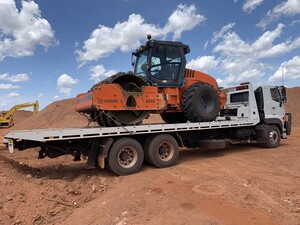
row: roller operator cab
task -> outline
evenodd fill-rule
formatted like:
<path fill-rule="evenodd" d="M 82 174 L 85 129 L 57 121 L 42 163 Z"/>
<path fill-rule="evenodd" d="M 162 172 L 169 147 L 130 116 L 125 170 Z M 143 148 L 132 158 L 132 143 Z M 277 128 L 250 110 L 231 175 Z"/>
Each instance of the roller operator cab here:
<path fill-rule="evenodd" d="M 136 58 L 133 63 L 134 67 L 134 74 L 143 78 L 147 82 L 151 85 L 154 85 L 160 87 L 182 87 L 184 83 L 184 79 L 186 62 L 185 54 L 189 54 L 190 50 L 189 46 L 179 42 L 163 41 L 151 40 L 151 36 L 148 35 L 149 42 L 148 40 L 145 45 L 140 46 L 136 51 L 132 53 Z"/>

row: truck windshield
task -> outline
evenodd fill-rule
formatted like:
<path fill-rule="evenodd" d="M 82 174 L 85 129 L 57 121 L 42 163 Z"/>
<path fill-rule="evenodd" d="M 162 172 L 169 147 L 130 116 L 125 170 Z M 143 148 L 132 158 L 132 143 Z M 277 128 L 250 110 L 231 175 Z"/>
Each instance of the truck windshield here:
<path fill-rule="evenodd" d="M 136 58 L 134 71 L 134 75 L 135 74 L 139 76 L 146 77 L 147 64 L 148 54 L 148 50 L 146 50 L 143 52 L 133 54 L 137 57 Z"/>

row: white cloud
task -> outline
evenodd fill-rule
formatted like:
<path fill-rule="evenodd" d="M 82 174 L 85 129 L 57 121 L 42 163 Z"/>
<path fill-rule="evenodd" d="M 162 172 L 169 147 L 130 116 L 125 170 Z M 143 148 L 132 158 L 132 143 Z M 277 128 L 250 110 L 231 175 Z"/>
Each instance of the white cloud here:
<path fill-rule="evenodd" d="M 239 83 L 245 81 L 255 81 L 265 75 L 264 71 L 268 69 L 268 65 L 260 62 L 263 59 L 267 59 L 280 56 L 300 47 L 300 38 L 296 38 L 295 40 L 288 40 L 277 44 L 273 44 L 280 36 L 284 27 L 282 24 L 278 24 L 277 28 L 271 31 L 268 31 L 262 34 L 258 39 L 253 42 L 244 41 L 234 32 L 229 32 L 223 35 L 222 41 L 216 45 L 213 51 L 214 53 L 220 56 L 216 59 L 221 62 L 219 70 L 226 76 L 223 80 L 222 84 L 226 86 Z"/>
<path fill-rule="evenodd" d="M 208 40 L 207 40 L 204 45 L 203 48 L 205 51 L 207 49 L 209 42 Z"/>
<path fill-rule="evenodd" d="M 177 8 L 171 15 L 168 19 L 168 21 L 163 30 L 164 33 L 173 33 L 173 40 L 175 40 L 181 37 L 181 32 L 191 30 L 195 27 L 200 23 L 206 20 L 206 19 L 203 15 L 197 14 L 195 5 L 186 6 L 188 5 L 179 4 Z"/>
<path fill-rule="evenodd" d="M 149 32 L 153 34 L 156 29 L 155 25 L 149 24 L 145 24 L 144 20 L 141 16 L 136 14 L 129 15 L 128 21 L 127 21 L 121 23 L 119 22 L 112 28 L 101 25 L 96 29 L 92 33 L 89 39 L 85 41 L 82 50 L 76 50 L 77 60 L 83 62 L 96 60 L 104 57 L 118 49 L 122 51 L 128 51 L 128 50 L 138 46 L 141 44 L 139 40 L 143 37 L 145 37 L 145 34 Z"/>
<path fill-rule="evenodd" d="M 229 30 L 235 26 L 235 23 L 230 23 L 226 25 L 221 28 L 221 30 L 213 33 L 213 37 L 211 43 L 214 43 L 224 36 L 224 34 L 228 32 Z"/>
<path fill-rule="evenodd" d="M 14 0 L 1 0 L 0 3 L 0 61 L 7 57 L 18 57 L 29 56 L 33 55 L 36 46 L 40 45 L 47 49 L 50 46 L 55 43 L 54 32 L 51 27 L 49 23 L 46 19 L 42 18 L 41 13 L 37 4 L 33 1 L 28 1 L 22 0 L 21 3 L 22 7 L 19 11 L 17 8 Z"/>
<path fill-rule="evenodd" d="M 240 74 L 237 75 L 236 73 L 231 73 L 228 77 L 227 76 L 225 81 L 224 79 L 224 83 L 225 85 L 232 84 L 238 84 L 242 82 L 253 81 L 251 82 L 255 81 L 257 84 L 257 80 L 263 76 L 264 74 L 261 70 L 260 68 L 254 68 L 250 69 L 246 69 L 245 71 L 239 70 Z M 241 66 L 241 68 L 245 68 L 245 64 L 244 66 Z M 255 65 L 254 65 L 255 67 L 257 66 Z"/>
<path fill-rule="evenodd" d="M 103 65 L 98 65 L 90 67 L 90 80 L 92 80 L 96 83 L 108 77 L 117 73 L 117 71 L 113 70 L 106 70 Z"/>
<path fill-rule="evenodd" d="M 256 26 L 264 29 L 272 22 L 277 20 L 282 16 L 293 16 L 299 14 L 300 14 L 300 0 L 288 0 L 286 1 L 281 3 L 277 5 L 271 10 L 269 10 L 267 14 L 264 17 Z"/>
<path fill-rule="evenodd" d="M 215 56 L 201 56 L 203 57 L 198 57 L 195 59 L 193 59 L 189 62 L 188 62 L 186 67 L 192 69 L 205 72 L 208 73 L 208 71 L 212 70 L 216 68 L 219 62 L 215 58 Z"/>
<path fill-rule="evenodd" d="M 13 89 L 20 88 L 20 86 L 18 86 L 10 84 L 0 84 L 0 89 L 8 90 L 9 89 Z"/>
<path fill-rule="evenodd" d="M 77 56 L 77 60 L 83 64 L 88 61 L 93 61 L 105 57 L 119 49 L 124 52 L 137 48 L 141 44 L 141 40 L 146 38 L 146 34 L 151 33 L 153 37 L 164 36 L 169 34 L 173 34 L 173 39 L 176 39 L 180 37 L 182 32 L 193 29 L 196 26 L 205 20 L 204 16 L 196 13 L 196 8 L 193 4 L 189 6 L 180 4 L 174 12 L 170 16 L 165 26 L 162 28 L 154 24 L 148 24 L 140 14 L 131 14 L 127 21 L 119 22 L 112 28 L 101 25 L 93 31 L 88 40 L 84 42 L 82 49 L 77 49 L 75 52 Z"/>
<path fill-rule="evenodd" d="M 13 82 L 24 82 L 29 80 L 29 76 L 28 74 L 24 74 L 10 75 L 7 73 L 2 74 L 0 76 L 0 80 L 3 80 Z"/>
<path fill-rule="evenodd" d="M 52 98 L 54 99 L 58 99 L 59 97 L 60 96 L 56 95 Z"/>
<path fill-rule="evenodd" d="M 222 79 L 218 78 L 216 80 L 219 87 L 223 87 L 223 83 L 224 81 Z"/>
<path fill-rule="evenodd" d="M 269 78 L 268 82 L 271 83 L 277 82 L 281 82 L 282 78 L 282 74 L 284 77 L 284 81 L 299 79 L 300 77 L 300 56 L 296 56 L 291 59 L 291 60 L 283 62 L 274 74 Z"/>
<path fill-rule="evenodd" d="M 290 26 L 294 26 L 300 24 L 300 20 L 295 20 L 291 22 Z"/>
<path fill-rule="evenodd" d="M 222 55 L 236 57 L 255 58 L 259 59 L 266 58 L 276 57 L 284 54 L 300 47 L 300 37 L 293 40 L 288 40 L 274 45 L 274 41 L 279 38 L 285 25 L 279 23 L 277 27 L 272 31 L 268 31 L 262 34 L 257 40 L 252 43 L 246 42 L 239 37 L 235 32 L 230 32 L 224 35 L 223 39 L 214 49 L 215 52 L 220 52 Z"/>
<path fill-rule="evenodd" d="M 246 0 L 243 6 L 243 11 L 248 12 L 246 13 L 251 13 L 255 8 L 262 4 L 264 0 Z"/>
<path fill-rule="evenodd" d="M 66 74 L 62 74 L 57 80 L 57 86 L 59 91 L 67 96 L 69 96 L 71 93 L 73 85 L 77 84 L 79 81 L 78 79 L 74 79 Z"/>
<path fill-rule="evenodd" d="M 19 93 L 17 92 L 12 92 L 6 95 L 8 96 L 6 97 L 11 98 L 15 98 L 19 96 Z"/>
<path fill-rule="evenodd" d="M 44 96 L 44 93 L 39 93 L 37 97 L 38 98 L 40 98 Z"/>

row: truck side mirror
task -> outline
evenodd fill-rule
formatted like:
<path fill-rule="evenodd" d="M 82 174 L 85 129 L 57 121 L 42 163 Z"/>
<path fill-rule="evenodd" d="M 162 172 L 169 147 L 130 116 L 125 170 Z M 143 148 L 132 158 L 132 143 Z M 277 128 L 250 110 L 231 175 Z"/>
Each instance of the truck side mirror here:
<path fill-rule="evenodd" d="M 286 89 L 283 85 L 281 91 L 282 98 L 282 102 L 285 103 L 287 100 L 286 93 Z"/>
<path fill-rule="evenodd" d="M 132 53 L 131 58 L 131 62 L 133 68 L 135 63 L 134 57 L 134 53 Z"/>

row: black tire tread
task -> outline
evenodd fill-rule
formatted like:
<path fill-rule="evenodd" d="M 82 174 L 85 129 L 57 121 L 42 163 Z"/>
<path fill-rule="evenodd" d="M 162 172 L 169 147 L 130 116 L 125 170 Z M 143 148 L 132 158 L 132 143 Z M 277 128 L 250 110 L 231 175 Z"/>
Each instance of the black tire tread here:
<path fill-rule="evenodd" d="M 112 144 L 108 156 L 107 164 L 108 162 L 108 167 L 114 174 L 122 176 L 123 175 L 128 175 L 136 173 L 140 170 L 143 164 L 144 158 L 144 154 L 143 149 L 139 142 L 134 139 L 130 138 L 121 138 L 117 140 Z M 128 168 L 124 168 L 120 166 L 119 165 L 117 161 L 118 161 L 118 151 L 123 147 L 127 145 L 131 145 L 137 150 L 138 154 L 138 159 L 136 163 L 132 167 Z"/>
<path fill-rule="evenodd" d="M 200 121 L 207 122 L 212 121 L 217 117 L 220 110 L 220 103 L 218 94 L 216 90 L 210 84 L 201 82 L 197 82 L 199 83 L 195 83 L 189 87 L 183 95 L 182 103 L 183 107 L 184 114 L 187 119 L 192 122 L 202 122 Z M 196 108 L 197 106 L 195 102 L 195 98 L 197 98 L 197 91 L 205 89 L 212 92 L 210 93 L 214 95 L 215 96 L 212 96 L 215 102 L 215 107 L 214 111 L 211 115 L 207 115 L 206 114 L 207 118 L 200 117 L 197 112 Z"/>
<path fill-rule="evenodd" d="M 144 158 L 145 162 L 149 165 L 152 165 L 149 158 L 148 151 L 149 153 L 148 147 L 149 149 L 149 144 L 156 135 L 151 135 L 153 136 L 148 137 L 144 143 L 143 144 L 144 154 Z"/>
<path fill-rule="evenodd" d="M 280 145 L 280 141 L 281 135 L 279 130 L 277 126 L 275 125 L 269 125 L 267 126 L 266 127 L 266 128 L 263 133 L 264 137 L 264 146 L 268 148 L 275 148 L 279 146 Z M 278 139 L 277 143 L 273 144 L 271 143 L 269 138 L 269 134 L 271 130 L 272 130 L 276 131 L 278 138 Z"/>
<path fill-rule="evenodd" d="M 179 154 L 179 149 L 178 144 L 175 138 L 172 136 L 168 134 L 161 134 L 153 137 L 150 141 L 146 153 L 150 164 L 158 168 L 161 168 L 173 166 L 175 164 L 176 164 Z M 170 142 L 171 142 L 174 148 L 174 156 L 168 161 L 161 161 L 158 155 L 158 151 L 157 147 L 159 146 L 161 142 L 165 141 L 166 140 Z"/>

